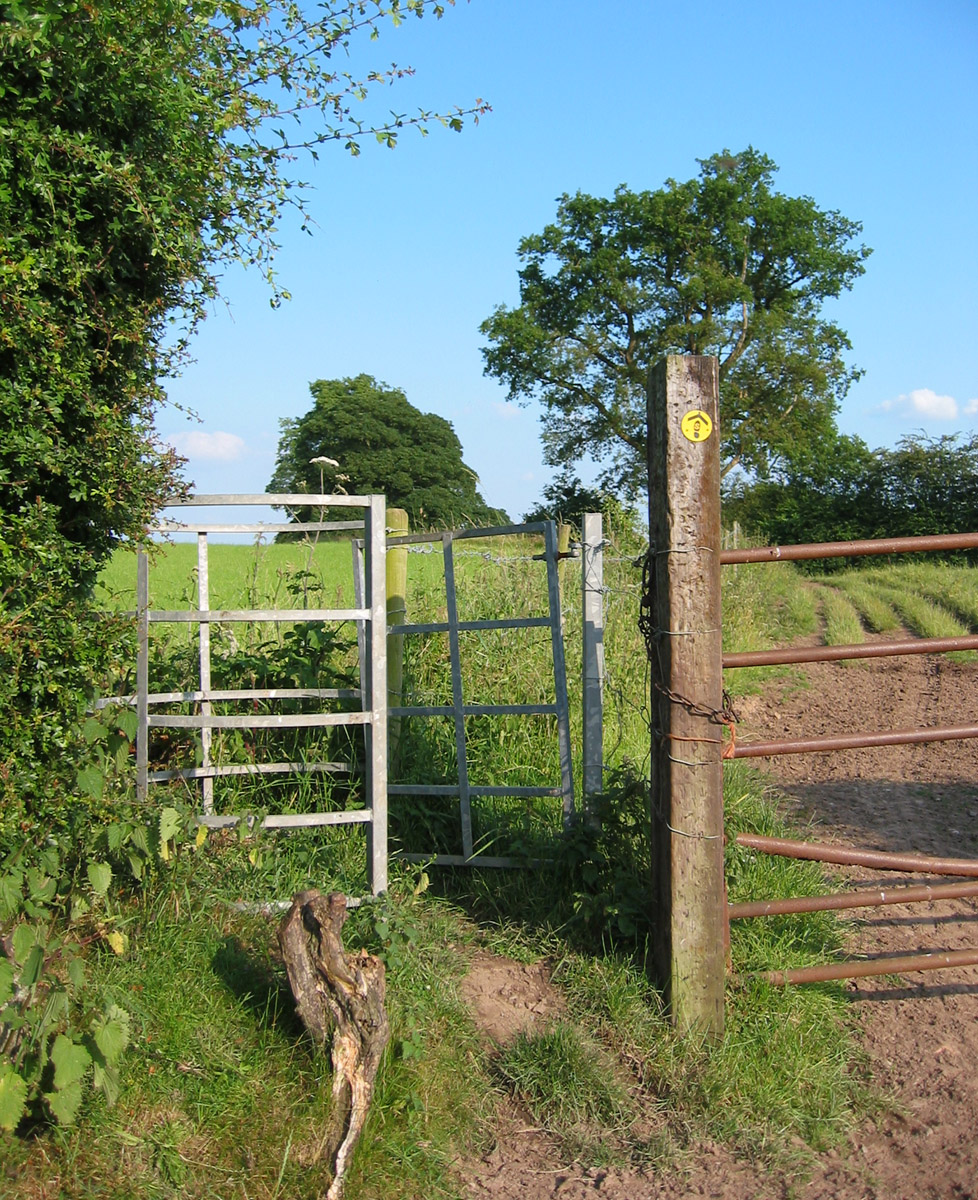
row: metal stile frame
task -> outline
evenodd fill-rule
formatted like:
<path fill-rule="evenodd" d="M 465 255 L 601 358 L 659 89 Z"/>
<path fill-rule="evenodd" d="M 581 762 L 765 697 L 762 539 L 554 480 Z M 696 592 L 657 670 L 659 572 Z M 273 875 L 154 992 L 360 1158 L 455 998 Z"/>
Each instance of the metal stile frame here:
<path fill-rule="evenodd" d="M 525 865 L 513 858 L 478 854 L 473 843 L 471 801 L 473 797 L 494 796 L 528 797 L 541 796 L 561 797 L 563 825 L 570 823 L 574 810 L 572 763 L 567 700 L 567 682 L 561 626 L 556 527 L 552 521 L 476 530 L 464 530 L 390 538 L 388 546 L 441 542 L 444 562 L 448 621 L 435 623 L 391 625 L 388 633 L 415 635 L 448 633 L 452 683 L 452 705 L 390 707 L 389 717 L 417 717 L 450 716 L 454 719 L 459 778 L 458 785 L 389 784 L 389 795 L 442 795 L 459 797 L 463 855 L 406 854 L 398 855 L 406 860 L 444 865 L 506 868 Z M 543 533 L 548 585 L 548 616 L 461 621 L 458 615 L 453 547 L 456 541 L 528 534 Z M 555 699 L 553 704 L 466 704 L 463 695 L 459 633 L 480 630 L 532 628 L 550 627 Z M 470 715 L 556 715 L 561 778 L 560 787 L 512 787 L 472 784 L 469 777 L 466 747 L 465 718 Z"/>
<path fill-rule="evenodd" d="M 303 506 L 363 508 L 365 520 L 348 522 L 218 523 L 163 521 L 150 532 L 195 532 L 198 546 L 198 608 L 190 610 L 152 610 L 149 599 L 149 569 L 147 556 L 140 553 L 137 568 L 137 619 L 139 644 L 136 695 L 115 700 L 135 705 L 137 713 L 137 795 L 146 800 L 149 784 L 176 779 L 201 780 L 202 806 L 199 823 L 214 828 L 236 824 L 241 816 L 213 813 L 213 779 L 220 776 L 349 771 L 349 764 L 292 762 L 214 765 L 210 749 L 213 729 L 293 728 L 344 725 L 363 726 L 366 746 L 366 807 L 362 810 L 297 814 L 268 814 L 261 823 L 266 828 L 294 828 L 349 824 L 370 825 L 368 865 L 372 893 L 379 894 L 387 889 L 387 794 L 386 507 L 384 496 L 277 494 L 197 495 L 178 509 L 202 506 Z M 214 610 L 210 608 L 206 537 L 214 533 L 324 532 L 362 529 L 366 553 L 363 577 L 357 577 L 356 607 L 349 609 Z M 361 672 L 360 689 L 213 689 L 210 676 L 210 627 L 212 623 L 298 621 L 357 621 Z M 149 692 L 149 630 L 152 623 L 195 623 L 199 629 L 200 689 L 157 694 Z M 148 764 L 149 731 L 154 728 L 199 729 L 202 766 L 150 772 Z M 360 711 L 289 714 L 214 715 L 213 702 L 262 699 L 360 700 Z M 157 705 L 195 703 L 199 711 L 192 715 L 152 712 Z"/>
<path fill-rule="evenodd" d="M 590 820 L 594 820 L 590 801 L 603 791 L 603 715 L 604 651 L 603 522 L 601 513 L 587 513 L 583 515 L 582 542 L 582 619 L 583 639 L 582 692 L 583 726 L 582 762 L 584 809 Z"/>

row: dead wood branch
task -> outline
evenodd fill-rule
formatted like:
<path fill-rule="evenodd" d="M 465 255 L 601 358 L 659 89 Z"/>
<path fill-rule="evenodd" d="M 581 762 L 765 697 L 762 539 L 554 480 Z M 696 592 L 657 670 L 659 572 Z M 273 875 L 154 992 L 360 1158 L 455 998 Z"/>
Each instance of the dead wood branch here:
<path fill-rule="evenodd" d="M 346 1168 L 365 1121 L 379 1064 L 390 1034 L 385 1005 L 385 967 L 377 957 L 364 953 L 349 953 L 343 949 L 341 933 L 347 914 L 345 897 L 337 892 L 324 896 L 314 889 L 297 894 L 279 929 L 279 941 L 300 1018 L 314 1041 L 323 1048 L 332 1030 L 333 1101 L 330 1121 L 316 1156 L 329 1158 L 333 1176 L 326 1200 L 340 1200 Z"/>

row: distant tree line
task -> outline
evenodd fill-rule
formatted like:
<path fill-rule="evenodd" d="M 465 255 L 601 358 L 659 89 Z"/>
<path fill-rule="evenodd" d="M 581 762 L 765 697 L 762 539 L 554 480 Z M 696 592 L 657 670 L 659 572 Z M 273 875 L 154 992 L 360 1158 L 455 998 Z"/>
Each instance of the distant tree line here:
<path fill-rule="evenodd" d="M 921 433 L 903 438 L 894 449 L 870 449 L 861 439 L 839 436 L 812 456 L 799 455 L 762 481 L 742 477 L 728 484 L 724 500 L 724 523 L 738 521 L 748 534 L 769 545 L 978 531 L 978 432 L 967 437 L 957 434 L 931 438 Z"/>

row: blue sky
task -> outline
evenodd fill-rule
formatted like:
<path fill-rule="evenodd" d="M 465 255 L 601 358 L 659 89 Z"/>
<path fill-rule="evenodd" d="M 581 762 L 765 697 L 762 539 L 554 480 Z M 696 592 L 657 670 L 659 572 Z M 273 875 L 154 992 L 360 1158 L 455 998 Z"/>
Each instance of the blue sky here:
<path fill-rule="evenodd" d="M 358 159 L 333 146 L 297 171 L 315 187 L 307 200 L 318 227 L 311 239 L 286 222 L 277 271 L 293 299 L 274 311 L 260 275 L 234 270 L 223 279 L 227 305 L 216 307 L 194 340 L 195 363 L 167 387 L 172 400 L 197 412 L 199 423 L 170 408 L 160 414 L 157 428 L 189 458 L 186 474 L 200 492 L 263 492 L 273 469 L 280 419 L 308 411 L 310 381 L 366 373 L 403 390 L 414 406 L 450 419 L 488 502 L 518 516 L 536 500 L 554 472 L 541 462 L 538 412 L 506 403 L 502 386 L 483 376 L 479 324 L 498 305 L 518 302 L 517 242 L 554 219 L 557 196 L 579 190 L 607 196 L 622 182 L 636 191 L 697 175 L 697 158 L 752 145 L 778 163 L 777 188 L 863 223 L 863 241 L 874 249 L 865 274 L 830 310 L 853 341 L 852 360 L 866 371 L 843 405 L 839 427 L 880 447 L 918 429 L 934 435 L 978 429 L 978 7 L 973 0 L 870 0 L 669 4 L 654 0 L 462 0 L 440 20 L 410 21 L 362 48 L 374 65 L 411 64 L 417 71 L 371 102 L 405 113 L 488 100 L 494 111 L 458 135 L 436 127 L 426 139 L 408 129 L 394 151 L 368 144 Z"/>

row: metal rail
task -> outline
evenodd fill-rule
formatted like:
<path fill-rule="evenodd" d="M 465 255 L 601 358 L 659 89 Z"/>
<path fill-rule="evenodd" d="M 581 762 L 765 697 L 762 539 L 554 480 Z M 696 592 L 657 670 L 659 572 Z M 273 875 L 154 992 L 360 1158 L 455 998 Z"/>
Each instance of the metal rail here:
<path fill-rule="evenodd" d="M 739 652 L 724 654 L 722 660 L 723 669 L 754 666 L 796 664 L 800 663 L 836 661 L 978 649 L 978 633 L 953 637 L 904 639 L 869 643 L 813 647 L 782 648 L 762 651 Z"/>
<path fill-rule="evenodd" d="M 723 565 L 764 562 L 809 560 L 833 557 L 851 557 L 916 552 L 959 550 L 978 548 L 978 532 L 956 534 L 878 539 L 870 539 L 794 545 L 722 550 L 719 558 Z"/>
<path fill-rule="evenodd" d="M 774 985 L 784 985 L 852 979 L 908 972 L 924 971 L 974 965 L 978 965 L 978 950 L 940 951 L 913 955 L 882 957 L 876 959 L 756 973 L 747 977 L 763 980 Z"/>
<path fill-rule="evenodd" d="M 959 898 L 978 897 L 978 883 L 933 884 L 907 886 L 895 889 L 865 889 L 823 896 L 793 897 L 789 899 L 732 903 L 728 905 L 728 918 L 732 920 L 777 915 L 793 915 L 822 911 L 832 911 Z"/>
<path fill-rule="evenodd" d="M 858 865 L 882 870 L 943 875 L 978 877 L 978 860 L 932 857 L 919 855 L 863 850 L 738 832 L 735 838 L 736 845 L 779 856 L 843 865 Z"/>
<path fill-rule="evenodd" d="M 790 754 L 818 752 L 954 740 L 963 740 L 978 737 L 978 724 L 962 726 L 896 731 L 873 733 L 747 743 L 737 743 L 730 754 L 730 758 L 766 757 Z"/>

